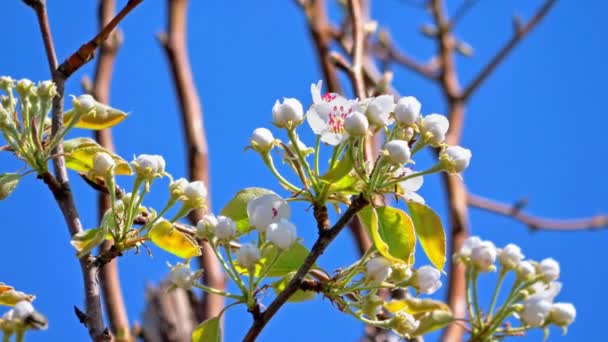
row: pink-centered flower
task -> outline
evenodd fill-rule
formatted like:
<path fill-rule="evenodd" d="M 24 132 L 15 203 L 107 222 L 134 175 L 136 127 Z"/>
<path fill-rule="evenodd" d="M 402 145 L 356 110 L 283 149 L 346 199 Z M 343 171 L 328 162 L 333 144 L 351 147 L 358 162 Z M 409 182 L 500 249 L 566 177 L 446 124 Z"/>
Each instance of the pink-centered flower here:
<path fill-rule="evenodd" d="M 344 122 L 347 116 L 357 109 L 357 102 L 353 100 L 349 100 L 336 93 L 328 93 L 321 95 L 322 80 L 315 84 L 311 84 L 311 91 L 313 103 L 307 113 L 307 120 L 314 133 L 321 136 L 321 141 L 334 146 L 340 144 L 347 136 L 346 131 L 344 126 Z"/>

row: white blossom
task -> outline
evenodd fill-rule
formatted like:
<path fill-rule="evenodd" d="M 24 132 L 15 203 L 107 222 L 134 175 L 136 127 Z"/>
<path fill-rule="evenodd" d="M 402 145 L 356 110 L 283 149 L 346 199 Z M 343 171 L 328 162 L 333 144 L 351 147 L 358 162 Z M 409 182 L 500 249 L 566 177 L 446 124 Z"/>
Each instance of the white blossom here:
<path fill-rule="evenodd" d="M 236 224 L 231 218 L 224 216 L 217 216 L 217 223 L 214 227 L 214 233 L 218 240 L 230 240 L 235 236 L 236 232 Z"/>
<path fill-rule="evenodd" d="M 267 239 L 280 249 L 284 250 L 289 248 L 297 239 L 297 235 L 296 226 L 292 223 L 285 219 L 281 219 L 280 221 L 275 223 L 271 223 L 268 227 L 267 232 Z"/>
<path fill-rule="evenodd" d="M 407 141 L 401 140 L 391 140 L 384 145 L 384 150 L 387 157 L 390 162 L 395 165 L 402 165 L 407 163 L 410 160 L 411 152 Z"/>
<path fill-rule="evenodd" d="M 451 174 L 459 173 L 465 170 L 469 165 L 472 154 L 470 150 L 459 146 L 448 146 L 445 150 L 441 152 L 439 159 L 441 164 L 445 171 Z"/>
<path fill-rule="evenodd" d="M 383 127 L 392 124 L 394 120 L 392 119 L 390 114 L 392 113 L 395 107 L 394 99 L 392 95 L 381 95 L 367 100 L 363 102 L 367 104 L 366 115 L 372 125 L 379 127 Z"/>
<path fill-rule="evenodd" d="M 12 310 L 13 310 L 13 316 L 15 319 L 24 320 L 29 316 L 35 312 L 35 310 L 32 304 L 28 301 L 22 300 L 15 304 Z"/>
<path fill-rule="evenodd" d="M 413 125 L 417 122 L 420 115 L 421 108 L 421 104 L 415 97 L 411 96 L 401 97 L 397 103 L 394 109 L 394 114 L 396 121 L 404 125 Z"/>
<path fill-rule="evenodd" d="M 524 257 L 521 251 L 520 247 L 514 244 L 507 244 L 503 249 L 499 251 L 498 258 L 500 263 L 507 269 L 515 269 L 520 263 Z"/>
<path fill-rule="evenodd" d="M 423 197 L 416 193 L 422 186 L 424 181 L 422 176 L 418 176 L 410 178 L 403 181 L 399 182 L 399 186 L 403 192 L 401 195 L 406 201 L 412 201 L 424 204 L 425 202 Z M 400 167 L 396 172 L 395 176 L 399 178 L 409 176 L 415 173 L 412 169 L 404 167 Z"/>
<path fill-rule="evenodd" d="M 236 254 L 236 258 L 240 266 L 241 266 L 247 269 L 252 269 L 255 265 L 260 259 L 261 257 L 259 249 L 254 245 L 250 243 L 246 243 L 241 245 L 241 247 L 237 250 Z"/>
<path fill-rule="evenodd" d="M 551 282 L 559 278 L 560 272 L 560 267 L 559 263 L 555 260 L 551 258 L 546 258 L 539 263 L 540 273 L 542 273 L 544 278 L 544 282 Z"/>
<path fill-rule="evenodd" d="M 183 193 L 185 198 L 184 203 L 194 209 L 198 208 L 202 208 L 205 204 L 207 195 L 207 189 L 203 181 L 193 181 L 186 185 L 183 189 Z"/>
<path fill-rule="evenodd" d="M 313 100 L 313 104 L 307 112 L 306 116 L 309 124 L 314 133 L 321 136 L 321 141 L 330 145 L 335 146 L 339 144 L 346 138 L 344 122 L 347 116 L 352 113 L 357 107 L 356 101 L 349 100 L 336 93 L 327 93 L 321 97 L 321 89 L 322 83 L 320 80 L 319 83 L 311 85 L 311 92 Z"/>
<path fill-rule="evenodd" d="M 419 293 L 428 294 L 432 294 L 438 290 L 442 286 L 442 282 L 440 280 L 441 274 L 439 270 L 431 266 L 426 265 L 419 268 L 416 272 L 415 283 L 414 287 L 416 288 Z"/>
<path fill-rule="evenodd" d="M 284 98 L 283 103 L 280 103 L 278 99 L 274 105 L 272 111 L 273 122 L 277 127 L 286 128 L 290 129 L 298 125 L 302 122 L 304 113 L 302 104 L 298 100 L 294 98 Z"/>
<path fill-rule="evenodd" d="M 253 149 L 262 153 L 268 152 L 274 145 L 275 140 L 273 135 L 271 131 L 266 128 L 256 128 L 253 132 L 250 139 Z"/>
<path fill-rule="evenodd" d="M 103 152 L 99 152 L 94 155 L 93 164 L 93 174 L 99 177 L 103 178 L 112 174 L 115 164 L 114 158 L 107 153 Z"/>
<path fill-rule="evenodd" d="M 425 142 L 433 146 L 437 146 L 444 142 L 447 132 L 449 128 L 449 123 L 448 119 L 444 116 L 439 114 L 430 114 L 423 118 L 422 123 L 422 136 Z"/>
<path fill-rule="evenodd" d="M 391 262 L 383 257 L 378 256 L 368 261 L 365 266 L 366 270 L 366 278 L 375 283 L 381 283 L 392 274 Z"/>
<path fill-rule="evenodd" d="M 396 313 L 392 319 L 390 324 L 391 328 L 401 336 L 405 336 L 410 334 L 414 332 L 420 326 L 420 321 L 416 320 L 414 316 L 413 316 L 403 310 Z"/>
<path fill-rule="evenodd" d="M 183 178 L 179 178 L 179 179 L 172 181 L 169 186 L 169 190 L 171 194 L 172 197 L 177 198 L 178 198 L 184 195 L 184 190 L 189 183 L 188 179 Z"/>
<path fill-rule="evenodd" d="M 260 232 L 265 232 L 270 224 L 278 222 L 282 219 L 289 219 L 290 215 L 290 207 L 286 201 L 275 194 L 266 194 L 249 201 L 247 205 L 247 213 L 251 226 L 256 228 Z"/>
<path fill-rule="evenodd" d="M 193 286 L 196 281 L 197 276 L 196 272 L 192 271 L 188 265 L 183 263 L 179 263 L 171 268 L 169 275 L 169 280 L 177 287 L 188 290 Z"/>
<path fill-rule="evenodd" d="M 367 134 L 369 127 L 369 121 L 365 115 L 357 111 L 347 115 L 344 121 L 344 127 L 347 133 L 352 136 L 359 137 L 365 136 Z"/>
<path fill-rule="evenodd" d="M 524 281 L 530 280 L 535 275 L 536 271 L 534 266 L 531 262 L 527 261 L 522 261 L 517 265 L 516 269 L 517 277 Z"/>
<path fill-rule="evenodd" d="M 576 316 L 576 310 L 573 304 L 569 303 L 558 303 L 553 303 L 550 314 L 550 321 L 556 325 L 564 327 L 569 325 L 575 320 Z"/>
<path fill-rule="evenodd" d="M 210 234 L 215 234 L 215 229 L 219 222 L 217 217 L 212 214 L 205 214 L 202 219 L 197 222 L 196 227 L 196 235 L 200 238 L 206 237 Z"/>
<path fill-rule="evenodd" d="M 543 324 L 549 315 L 552 307 L 551 301 L 548 300 L 542 297 L 533 296 L 524 301 L 522 313 L 520 315 L 521 319 L 526 325 L 533 326 L 537 327 L 543 325 Z"/>
<path fill-rule="evenodd" d="M 474 248 L 480 245 L 482 241 L 478 236 L 471 236 L 466 239 L 465 240 L 462 245 L 461 248 L 454 256 L 457 259 L 466 259 L 471 257 L 471 253 L 473 249 Z"/>
<path fill-rule="evenodd" d="M 496 249 L 494 245 L 491 241 L 482 241 L 479 245 L 473 248 L 471 252 L 471 259 L 472 263 L 476 266 L 478 270 L 486 272 L 492 270 L 497 257 L 497 253 Z"/>
<path fill-rule="evenodd" d="M 163 157 L 159 155 L 155 155 L 141 154 L 132 162 L 133 168 L 138 176 L 143 178 L 148 181 L 149 181 L 156 177 L 162 177 L 164 173 L 165 169 L 165 162 Z"/>

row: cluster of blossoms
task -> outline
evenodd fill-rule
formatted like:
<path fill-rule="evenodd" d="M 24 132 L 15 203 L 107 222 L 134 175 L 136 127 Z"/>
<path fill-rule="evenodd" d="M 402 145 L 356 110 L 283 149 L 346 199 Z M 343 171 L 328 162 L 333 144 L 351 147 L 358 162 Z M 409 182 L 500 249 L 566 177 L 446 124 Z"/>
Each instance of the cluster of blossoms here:
<path fill-rule="evenodd" d="M 543 328 L 548 334 L 547 326 L 555 325 L 565 329 L 574 321 L 576 315 L 575 307 L 570 303 L 553 302 L 563 286 L 558 281 L 560 273 L 560 266 L 558 262 L 551 258 L 544 259 L 539 262 L 532 260 L 525 260 L 520 248 L 514 244 L 508 244 L 503 249 L 497 248 L 491 241 L 484 241 L 476 236 L 467 238 L 460 251 L 454 255 L 455 260 L 467 265 L 467 279 L 469 288 L 475 288 L 478 274 L 497 270 L 496 261 L 499 265 L 499 278 L 491 305 L 484 319 L 482 310 L 478 306 L 478 298 L 474 298 L 468 302 L 474 332 L 484 337 L 507 335 L 514 332 L 521 332 L 536 327 Z M 503 305 L 495 311 L 496 300 L 505 277 L 512 272 L 515 277 L 514 284 Z M 516 317 L 521 321 L 522 327 L 500 328 L 501 322 L 511 315 Z"/>
<path fill-rule="evenodd" d="M 3 335 L 3 341 L 9 341 L 12 335 L 16 335 L 16 341 L 23 341 L 26 330 L 43 330 L 47 328 L 47 320 L 43 315 L 36 311 L 31 302 L 36 298 L 33 296 L 16 290 L 12 287 L 0 282 L 0 305 L 12 307 L 0 317 L 0 330 Z"/>

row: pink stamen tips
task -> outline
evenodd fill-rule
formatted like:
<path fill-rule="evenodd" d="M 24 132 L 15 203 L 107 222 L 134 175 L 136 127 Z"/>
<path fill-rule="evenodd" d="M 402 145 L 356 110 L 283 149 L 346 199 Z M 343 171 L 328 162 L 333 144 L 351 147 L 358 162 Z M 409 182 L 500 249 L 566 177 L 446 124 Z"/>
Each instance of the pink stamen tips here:
<path fill-rule="evenodd" d="M 278 210 L 276 208 L 272 208 L 272 217 L 275 218 L 276 218 L 278 214 Z"/>
<path fill-rule="evenodd" d="M 337 98 L 337 94 L 331 93 L 327 93 L 323 95 L 322 94 L 322 99 L 327 102 L 330 102 L 336 99 Z"/>

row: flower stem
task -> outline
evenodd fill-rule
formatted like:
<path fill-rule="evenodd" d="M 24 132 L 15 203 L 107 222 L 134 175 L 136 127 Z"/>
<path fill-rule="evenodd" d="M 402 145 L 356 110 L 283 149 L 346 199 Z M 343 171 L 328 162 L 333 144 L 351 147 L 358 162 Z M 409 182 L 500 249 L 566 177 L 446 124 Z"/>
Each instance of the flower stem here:
<path fill-rule="evenodd" d="M 298 139 L 294 129 L 288 130 L 288 135 L 292 143 L 293 149 L 296 153 L 299 160 L 309 177 L 312 184 L 313 189 L 318 193 L 318 186 L 316 178 L 313 173 L 300 148 L 298 144 Z"/>
<path fill-rule="evenodd" d="M 477 320 L 480 327 L 482 326 L 482 315 L 483 315 L 479 305 L 479 302 L 477 286 L 477 281 L 479 274 L 478 270 L 473 270 L 472 277 L 472 283 L 473 301 L 475 309 Z"/>
<path fill-rule="evenodd" d="M 204 291 L 209 293 L 218 295 L 237 300 L 242 301 L 244 297 L 238 295 L 227 292 L 222 291 L 199 283 L 195 283 L 194 286 Z"/>
<path fill-rule="evenodd" d="M 241 289 L 244 295 L 248 297 L 249 292 L 238 272 L 236 269 L 234 260 L 233 260 L 229 245 L 224 244 L 223 247 L 228 259 L 228 265 L 232 273 L 233 277 L 232 277 L 235 282 Z M 252 273 L 249 277 L 253 277 Z M 224 263 L 225 265 L 225 260 Z"/>
<path fill-rule="evenodd" d="M 263 157 L 264 162 L 271 171 L 276 178 L 281 182 L 281 184 L 288 188 L 290 190 L 295 192 L 299 192 L 301 190 L 300 189 L 284 178 L 275 167 L 273 160 L 270 154 L 265 154 Z"/>
<path fill-rule="evenodd" d="M 414 173 L 395 179 L 388 181 L 380 185 L 381 188 L 385 188 L 390 187 L 394 185 L 409 179 L 438 172 L 443 170 L 442 169 L 439 165 L 440 164 L 437 164 L 432 167 L 426 170 Z"/>
<path fill-rule="evenodd" d="M 506 269 L 503 267 L 501 267 L 498 278 L 496 287 L 494 291 L 490 306 L 488 313 L 488 317 L 487 320 L 491 322 L 492 318 L 499 293 L 503 282 L 506 275 Z"/>
<path fill-rule="evenodd" d="M 319 135 L 317 135 L 316 142 L 315 142 L 314 161 L 314 166 L 316 175 L 320 175 L 319 170 L 319 157 L 320 159 L 319 153 L 321 140 L 321 136 Z"/>

